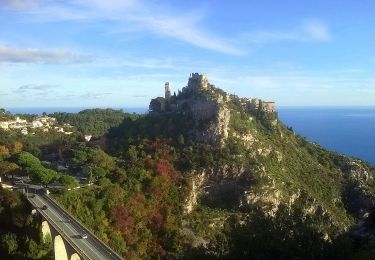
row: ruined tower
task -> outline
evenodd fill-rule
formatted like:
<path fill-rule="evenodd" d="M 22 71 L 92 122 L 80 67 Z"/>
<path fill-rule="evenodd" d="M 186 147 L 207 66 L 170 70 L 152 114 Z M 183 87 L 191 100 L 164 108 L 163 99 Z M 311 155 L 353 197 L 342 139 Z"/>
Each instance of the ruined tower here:
<path fill-rule="evenodd" d="M 171 83 L 167 82 L 165 84 L 165 100 L 168 101 L 169 101 L 171 96 L 170 84 Z"/>
<path fill-rule="evenodd" d="M 196 73 L 191 73 L 189 79 L 188 84 L 188 88 L 193 89 L 191 90 L 196 90 L 200 88 L 202 89 L 206 89 L 208 85 L 208 80 L 206 76 L 207 75 Z"/>

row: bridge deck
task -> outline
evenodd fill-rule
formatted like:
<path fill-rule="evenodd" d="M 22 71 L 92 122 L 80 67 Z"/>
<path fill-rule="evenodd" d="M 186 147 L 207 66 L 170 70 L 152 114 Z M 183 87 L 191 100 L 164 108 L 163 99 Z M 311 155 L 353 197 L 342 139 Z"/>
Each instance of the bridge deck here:
<path fill-rule="evenodd" d="M 48 218 L 48 222 L 52 221 L 55 227 L 59 233 L 64 234 L 65 239 L 69 239 L 69 242 L 74 244 L 76 248 L 80 250 L 79 254 L 93 260 L 101 260 L 122 259 L 114 251 L 104 245 L 101 241 L 94 237 L 78 223 L 50 199 L 47 198 L 46 195 L 38 194 L 34 194 L 34 197 L 29 196 L 28 199 L 36 206 L 38 211 L 43 212 Z M 83 234 L 88 234 L 88 239 L 83 239 L 79 236 Z M 43 205 L 47 205 L 47 209 L 42 209 Z"/>

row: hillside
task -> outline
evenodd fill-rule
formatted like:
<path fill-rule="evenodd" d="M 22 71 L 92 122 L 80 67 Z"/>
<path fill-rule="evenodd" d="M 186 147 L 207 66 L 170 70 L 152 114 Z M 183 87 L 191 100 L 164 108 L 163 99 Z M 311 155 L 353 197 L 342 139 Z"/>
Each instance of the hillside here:
<path fill-rule="evenodd" d="M 110 172 L 107 177 L 112 181 L 86 192 L 80 191 L 62 194 L 59 199 L 65 206 L 89 225 L 125 256 L 144 258 L 162 257 L 173 258 L 209 257 L 213 258 L 254 259 L 329 258 L 334 255 L 349 259 L 361 253 L 361 246 L 354 243 L 362 238 L 363 232 L 353 238 L 351 230 L 359 229 L 358 224 L 368 221 L 375 200 L 374 167 L 368 163 L 331 152 L 298 136 L 279 121 L 273 103 L 255 99 L 242 98 L 229 94 L 210 84 L 205 76 L 192 74 L 186 87 L 173 96 L 166 84 L 166 96 L 153 99 L 150 104 L 150 114 L 139 118 L 127 118 L 117 127 L 112 128 L 106 136 L 108 153 L 117 158 L 118 167 L 125 169 L 123 173 Z M 115 242 L 107 238 L 113 233 L 117 234 Z M 77 205 L 84 207 L 85 218 L 81 216 L 82 210 Z M 94 220 L 100 212 L 100 220 Z M 82 206 L 87 203 L 94 206 Z M 87 215 L 95 218 L 87 219 Z"/>
<path fill-rule="evenodd" d="M 202 77 L 194 83 L 190 77 L 189 85 L 176 96 L 171 98 L 169 106 L 164 111 L 151 113 L 148 117 L 126 121 L 117 129 L 112 129 L 109 135 L 112 149 L 120 154 L 124 147 L 143 138 L 158 138 L 165 139 L 173 144 L 182 158 L 186 157 L 190 164 L 189 166 L 181 158 L 179 170 L 191 174 L 193 185 L 200 194 L 199 186 L 203 187 L 210 183 L 215 184 L 205 188 L 203 196 L 215 206 L 217 197 L 232 193 L 236 198 L 225 202 L 236 208 L 253 205 L 255 201 L 262 201 L 269 206 L 269 213 L 277 209 L 280 203 L 294 204 L 299 200 L 305 200 L 311 214 L 319 209 L 322 215 L 330 216 L 332 223 L 343 228 L 351 224 L 354 218 L 361 217 L 372 206 L 373 180 L 374 169 L 367 163 L 328 151 L 316 144 L 309 142 L 292 132 L 277 119 L 277 112 L 271 111 L 263 105 L 264 101 L 260 100 L 257 106 L 251 107 L 251 100 L 228 94 L 208 83 Z M 188 203 L 191 207 L 197 202 L 189 200 Z M 187 151 L 191 152 L 193 156 L 188 156 Z M 193 158 L 196 154 L 200 158 Z"/>

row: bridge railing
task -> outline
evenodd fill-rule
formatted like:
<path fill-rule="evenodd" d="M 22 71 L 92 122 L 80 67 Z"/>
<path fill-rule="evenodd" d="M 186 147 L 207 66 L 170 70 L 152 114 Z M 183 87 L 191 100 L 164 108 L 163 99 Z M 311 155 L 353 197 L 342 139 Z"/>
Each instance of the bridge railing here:
<path fill-rule="evenodd" d="M 89 256 L 88 256 L 77 246 L 75 244 L 71 239 L 70 237 L 66 235 L 52 219 L 42 210 L 31 200 L 27 197 L 27 199 L 37 210 L 53 227 L 65 240 L 80 256 L 86 260 L 90 260 Z"/>
<path fill-rule="evenodd" d="M 85 227 L 83 223 L 82 223 L 69 212 L 66 209 L 59 205 L 57 201 L 51 197 L 45 194 L 42 194 L 41 196 L 46 199 L 48 200 L 52 203 L 62 211 L 65 212 L 63 213 L 73 219 L 78 226 L 87 233 L 101 245 L 103 249 L 109 253 L 111 255 L 120 260 L 123 260 L 123 257 L 122 257 L 105 243 L 92 232 L 92 231 Z"/>

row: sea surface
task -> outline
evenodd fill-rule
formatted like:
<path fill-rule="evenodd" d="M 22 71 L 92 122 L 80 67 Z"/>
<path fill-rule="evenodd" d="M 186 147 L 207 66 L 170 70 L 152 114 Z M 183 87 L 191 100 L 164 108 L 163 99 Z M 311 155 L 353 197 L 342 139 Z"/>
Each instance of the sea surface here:
<path fill-rule="evenodd" d="M 292 127 L 294 131 L 307 139 L 318 143 L 328 149 L 365 160 L 375 164 L 375 107 L 279 107 L 277 110 L 281 121 L 288 126 Z M 18 113 L 37 114 L 59 112 L 70 112 L 75 113 L 88 108 L 78 107 L 45 107 L 41 108 L 35 107 L 30 108 L 5 108 L 14 114 Z M 122 109 L 126 112 L 131 113 L 147 113 L 147 108 L 126 108 L 114 108 L 117 109 Z"/>
<path fill-rule="evenodd" d="M 292 127 L 295 132 L 311 141 L 317 142 L 325 148 L 368 161 L 375 165 L 375 107 L 282 107 L 278 109 L 279 119 L 285 124 Z"/>

